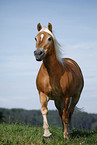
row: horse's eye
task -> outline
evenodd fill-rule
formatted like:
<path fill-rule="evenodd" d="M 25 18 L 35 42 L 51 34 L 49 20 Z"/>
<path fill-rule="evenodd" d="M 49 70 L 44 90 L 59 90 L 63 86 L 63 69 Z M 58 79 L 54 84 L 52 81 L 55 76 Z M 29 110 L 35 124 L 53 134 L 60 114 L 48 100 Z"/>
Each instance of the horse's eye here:
<path fill-rule="evenodd" d="M 35 41 L 37 41 L 37 38 L 35 36 Z"/>
<path fill-rule="evenodd" d="M 50 37 L 49 36 L 48 41 L 51 41 L 52 39 L 52 37 Z"/>

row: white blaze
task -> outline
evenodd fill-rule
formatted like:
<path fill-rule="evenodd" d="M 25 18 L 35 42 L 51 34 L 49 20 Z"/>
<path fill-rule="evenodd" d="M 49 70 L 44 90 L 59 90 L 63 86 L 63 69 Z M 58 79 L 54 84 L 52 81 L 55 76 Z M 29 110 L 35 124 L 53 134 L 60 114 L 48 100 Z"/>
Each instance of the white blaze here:
<path fill-rule="evenodd" d="M 41 42 L 44 36 L 44 34 L 41 34 Z"/>

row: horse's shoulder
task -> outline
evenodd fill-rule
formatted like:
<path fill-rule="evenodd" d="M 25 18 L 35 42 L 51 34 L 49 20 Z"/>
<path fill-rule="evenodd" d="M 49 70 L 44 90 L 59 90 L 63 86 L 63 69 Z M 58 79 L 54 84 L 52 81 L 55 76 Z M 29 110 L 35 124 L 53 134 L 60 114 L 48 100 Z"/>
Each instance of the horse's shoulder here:
<path fill-rule="evenodd" d="M 50 83 L 49 76 L 47 70 L 43 64 L 42 64 L 39 71 L 37 76 L 36 83 L 38 90 L 39 90 L 46 93 L 47 94 L 51 91 L 51 87 L 49 81 Z"/>

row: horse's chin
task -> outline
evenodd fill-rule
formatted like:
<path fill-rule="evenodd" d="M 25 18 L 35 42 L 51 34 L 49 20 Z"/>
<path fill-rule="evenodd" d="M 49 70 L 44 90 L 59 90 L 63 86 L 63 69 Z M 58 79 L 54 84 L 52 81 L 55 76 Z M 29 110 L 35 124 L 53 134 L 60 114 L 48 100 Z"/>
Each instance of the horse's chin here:
<path fill-rule="evenodd" d="M 36 58 L 36 61 L 42 61 L 44 59 Z"/>

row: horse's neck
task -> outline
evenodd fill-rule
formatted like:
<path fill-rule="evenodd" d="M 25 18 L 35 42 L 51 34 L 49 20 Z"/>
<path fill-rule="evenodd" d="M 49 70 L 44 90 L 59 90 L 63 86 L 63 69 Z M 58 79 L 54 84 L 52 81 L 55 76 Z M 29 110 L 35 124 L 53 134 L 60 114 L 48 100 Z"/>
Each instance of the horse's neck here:
<path fill-rule="evenodd" d="M 53 76 L 57 75 L 57 72 L 61 72 L 62 70 L 62 64 L 57 60 L 56 55 L 55 53 L 51 53 L 53 54 L 49 56 L 43 60 L 44 65 L 46 68 L 50 76 L 52 76 L 55 75 Z"/>

